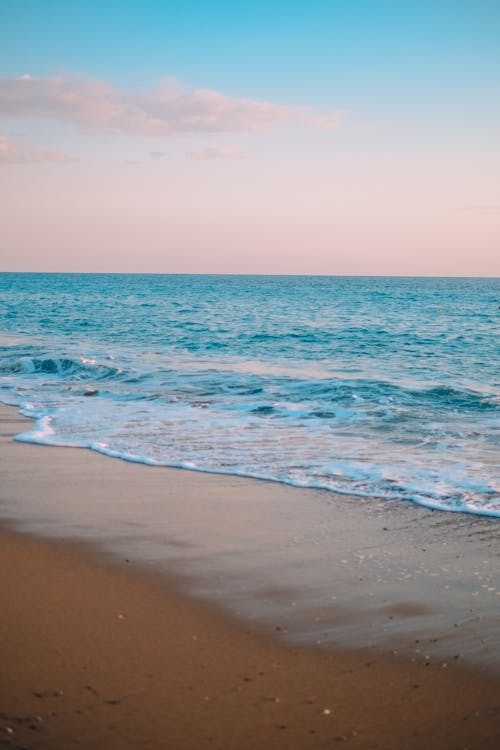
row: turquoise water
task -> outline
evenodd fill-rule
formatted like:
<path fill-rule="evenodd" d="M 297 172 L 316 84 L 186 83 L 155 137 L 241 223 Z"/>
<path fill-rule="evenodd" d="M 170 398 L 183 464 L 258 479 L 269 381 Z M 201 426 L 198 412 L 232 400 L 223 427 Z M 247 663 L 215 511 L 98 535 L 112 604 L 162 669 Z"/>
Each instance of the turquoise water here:
<path fill-rule="evenodd" d="M 0 399 L 36 419 L 36 427 L 18 439 L 49 444 L 83 446 L 126 460 L 256 477 L 368 497 L 395 498 L 445 510 L 500 516 L 500 279 L 54 274 L 0 274 Z"/>

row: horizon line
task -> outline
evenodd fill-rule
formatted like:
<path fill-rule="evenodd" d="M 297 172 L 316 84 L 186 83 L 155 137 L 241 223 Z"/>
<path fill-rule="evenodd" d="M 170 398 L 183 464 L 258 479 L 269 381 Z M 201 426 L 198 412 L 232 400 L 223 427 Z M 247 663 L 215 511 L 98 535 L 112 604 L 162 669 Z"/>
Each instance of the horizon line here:
<path fill-rule="evenodd" d="M 404 274 L 392 273 L 382 274 L 326 273 L 293 273 L 271 272 L 243 272 L 239 273 L 223 272 L 186 272 L 144 271 L 51 271 L 0 270 L 0 274 L 12 274 L 35 275 L 49 274 L 56 275 L 98 275 L 102 276 L 109 275 L 136 276 L 213 276 L 236 277 L 287 277 L 350 278 L 418 278 L 443 279 L 455 278 L 460 279 L 500 279 L 500 275 L 476 275 L 454 274 L 450 275 L 434 274 Z"/>

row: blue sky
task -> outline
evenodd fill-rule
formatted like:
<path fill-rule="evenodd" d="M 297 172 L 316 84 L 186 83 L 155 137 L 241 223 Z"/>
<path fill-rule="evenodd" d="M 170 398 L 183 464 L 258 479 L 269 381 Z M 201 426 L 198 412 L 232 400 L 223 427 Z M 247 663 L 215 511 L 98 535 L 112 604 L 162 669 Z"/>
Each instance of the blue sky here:
<path fill-rule="evenodd" d="M 307 3 L 277 0 L 247 2 L 199 1 L 165 2 L 89 1 L 82 3 L 3 0 L 0 9 L 0 75 L 9 80 L 28 74 L 44 81 L 56 76 L 65 82 L 65 97 L 75 80 L 102 81 L 124 97 L 160 89 L 165 78 L 175 78 L 187 93 L 206 89 L 218 92 L 230 102 L 246 100 L 290 108 L 282 127 L 278 110 L 272 114 L 273 124 L 256 133 L 226 123 L 214 133 L 190 134 L 182 124 L 172 135 L 131 132 L 132 125 L 95 128 L 88 118 L 50 115 L 26 104 L 23 113 L 0 110 L 0 134 L 4 139 L 8 178 L 21 186 L 30 169 L 54 195 L 53 212 L 61 180 L 80 185 L 80 201 L 92 203 L 92 179 L 123 182 L 117 159 L 126 164 L 168 158 L 170 177 L 201 187 L 212 169 L 215 190 L 220 189 L 220 222 L 224 217 L 224 200 L 231 197 L 230 182 L 243 179 L 280 188 L 277 172 L 282 175 L 284 196 L 295 173 L 298 183 L 291 204 L 284 197 L 277 213 L 304 211 L 309 216 L 307 183 L 326 205 L 345 205 L 344 184 L 359 212 L 358 222 L 369 227 L 378 198 L 372 172 L 386 172 L 385 192 L 392 190 L 396 209 L 405 194 L 404 216 L 422 202 L 420 221 L 454 252 L 454 235 L 424 205 L 429 194 L 434 206 L 464 205 L 467 212 L 488 205 L 488 228 L 479 230 L 478 242 L 487 244 L 482 272 L 498 273 L 493 247 L 498 235 L 491 216 L 500 202 L 493 181 L 499 158 L 500 94 L 500 3 L 491 0 L 398 2 L 315 0 Z M 343 122 L 326 134 L 311 121 L 338 112 Z M 24 229 L 10 221 L 10 233 L 18 250 L 31 242 Z M 246 195 L 241 216 L 243 233 L 254 215 L 251 194 Z M 149 195 L 145 179 L 135 205 L 156 205 L 157 193 Z M 326 259 L 310 272 L 336 272 L 336 264 Z M 286 273 L 286 254 L 283 248 L 272 268 Z M 160 190 L 169 181 L 165 171 L 160 179 L 155 172 L 150 183 Z M 403 226 L 391 237 L 389 214 L 385 233 L 395 247 Z M 201 174 L 199 164 L 189 163 L 193 154 L 196 160 L 225 162 L 207 165 Z M 332 228 L 325 209 L 321 243 Z M 338 235 L 333 231 L 332 244 L 349 235 L 347 224 Z M 158 234 L 163 243 L 170 231 L 166 223 Z M 306 249 L 300 271 L 308 270 Z M 380 272 L 392 268 L 389 255 Z M 462 175 L 463 193 L 455 189 Z M 21 205 L 15 205 L 15 215 L 22 215 Z M 80 91 L 81 107 L 88 92 Z M 215 244 L 225 241 L 214 234 Z M 361 252 L 360 265 L 368 258 Z"/>
<path fill-rule="evenodd" d="M 396 91 L 407 102 L 428 97 L 437 103 L 444 93 L 448 104 L 466 92 L 478 99 L 499 94 L 499 60 L 500 4 L 494 0 L 416 1 L 399 2 L 315 0 L 308 2 L 273 0 L 240 3 L 208 0 L 180 0 L 176 2 L 88 1 L 84 3 L 3 0 L 0 11 L 2 43 L 1 63 L 4 75 L 18 75 L 26 71 L 46 76 L 65 69 L 110 79 L 125 86 L 144 85 L 162 75 L 174 76 L 195 87 L 214 87 L 237 95 L 243 90 L 249 96 L 307 103 L 364 107 L 387 103 Z"/>

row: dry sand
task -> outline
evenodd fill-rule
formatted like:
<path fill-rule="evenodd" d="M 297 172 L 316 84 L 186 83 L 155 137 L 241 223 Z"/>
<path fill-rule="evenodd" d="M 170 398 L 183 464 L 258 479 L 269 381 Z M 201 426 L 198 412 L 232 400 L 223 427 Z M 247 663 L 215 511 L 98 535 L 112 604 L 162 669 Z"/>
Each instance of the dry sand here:
<path fill-rule="evenodd" d="M 108 750 L 145 747 L 184 750 L 207 747 L 221 750 L 338 747 L 398 749 L 492 749 L 500 746 L 500 677 L 437 658 L 415 662 L 392 654 L 362 650 L 321 650 L 288 645 L 253 624 L 230 618 L 213 605 L 182 595 L 183 579 L 144 570 L 144 565 L 109 560 L 82 542 L 48 541 L 4 528 L 0 534 L 0 747 L 21 748 Z M 16 486 L 39 495 L 41 469 L 34 457 L 44 456 L 44 493 L 61 485 L 61 450 L 10 443 L 11 427 L 5 427 L 5 441 L 0 448 L 0 470 L 7 479 L 2 489 L 10 508 L 16 504 Z M 87 469 L 71 464 L 71 486 L 84 494 L 89 472 L 105 463 L 121 482 L 121 493 L 127 495 L 127 465 L 82 451 L 70 451 Z M 205 477 L 196 478 L 202 488 Z M 394 612 L 402 605 L 394 600 Z"/>

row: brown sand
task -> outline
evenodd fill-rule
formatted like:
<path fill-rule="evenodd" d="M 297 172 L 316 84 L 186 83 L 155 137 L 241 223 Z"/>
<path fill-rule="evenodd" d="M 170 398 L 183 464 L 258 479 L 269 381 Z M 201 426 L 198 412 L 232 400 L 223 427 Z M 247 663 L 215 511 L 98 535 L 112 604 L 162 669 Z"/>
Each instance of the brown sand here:
<path fill-rule="evenodd" d="M 5 529 L 0 532 L 0 747 L 63 750 L 75 747 L 93 750 L 146 747 L 185 750 L 206 748 L 267 750 L 333 747 L 344 744 L 357 748 L 496 749 L 500 746 L 500 679 L 443 658 L 417 663 L 389 654 L 360 651 L 322 651 L 279 644 L 253 626 L 225 617 L 215 607 L 179 594 L 180 579 L 144 572 L 139 565 L 113 563 L 78 543 L 40 540 Z M 40 500 L 39 517 L 52 496 L 79 487 L 89 503 L 115 481 L 122 496 L 163 476 L 143 467 L 135 467 L 85 452 L 12 444 L 5 422 L 0 462 L 3 481 L 0 494 L 10 509 L 30 494 Z M 197 475 L 196 493 L 217 481 Z M 176 473 L 169 473 L 170 493 L 175 494 Z M 99 481 L 92 490 L 90 478 L 99 474 Z M 395 599 L 393 608 L 403 606 Z"/>
<path fill-rule="evenodd" d="M 323 653 L 279 645 L 216 614 L 206 605 L 181 597 L 167 580 L 156 580 L 128 569 L 113 567 L 64 542 L 49 543 L 2 530 L 0 549 L 2 615 L 0 621 L 1 664 L 0 693 L 1 744 L 11 748 L 86 748 L 90 750 L 145 747 L 186 749 L 191 748 L 323 748 L 345 743 L 356 748 L 498 748 L 500 739 L 500 684 L 452 665 L 407 663 L 380 656 L 371 658 L 351 652 Z"/>

